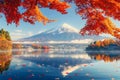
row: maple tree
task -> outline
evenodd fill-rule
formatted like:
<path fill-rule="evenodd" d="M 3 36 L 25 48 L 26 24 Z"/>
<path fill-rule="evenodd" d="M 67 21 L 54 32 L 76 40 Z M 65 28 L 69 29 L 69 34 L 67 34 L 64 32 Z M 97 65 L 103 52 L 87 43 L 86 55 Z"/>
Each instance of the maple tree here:
<path fill-rule="evenodd" d="M 41 9 L 42 8 L 47 8 L 58 11 L 59 12 L 63 14 L 67 14 L 66 9 L 69 8 L 70 8 L 70 3 L 72 3 L 76 5 L 77 6 L 76 13 L 80 15 L 83 19 L 86 19 L 86 25 L 81 29 L 80 34 L 84 35 L 87 34 L 91 35 L 93 34 L 98 35 L 102 33 L 105 33 L 110 34 L 115 37 L 119 39 L 120 39 L 120 33 L 119 35 L 120 29 L 115 26 L 109 18 L 110 17 L 115 19 L 120 20 L 120 0 L 0 0 L 0 13 L 3 13 L 5 16 L 6 20 L 8 24 L 14 23 L 18 25 L 19 25 L 19 21 L 22 20 L 29 23 L 34 24 L 36 21 L 41 22 L 44 24 L 55 21 L 53 20 L 51 20 L 47 18 L 47 17 L 42 14 Z M 19 9 L 21 8 L 24 9 L 22 13 Z"/>

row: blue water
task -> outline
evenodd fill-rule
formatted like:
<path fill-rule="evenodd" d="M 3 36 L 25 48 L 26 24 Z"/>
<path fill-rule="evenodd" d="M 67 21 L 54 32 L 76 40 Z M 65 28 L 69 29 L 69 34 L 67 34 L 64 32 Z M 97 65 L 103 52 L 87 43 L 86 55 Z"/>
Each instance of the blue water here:
<path fill-rule="evenodd" d="M 120 56 L 118 51 L 113 53 L 114 52 L 105 52 L 101 53 L 97 52 L 89 52 L 74 50 L 52 50 L 48 51 L 40 50 L 30 51 L 22 50 L 16 51 L 18 50 L 11 52 L 1 52 L 0 55 L 0 80 L 120 80 L 120 60 L 119 62 Z"/>

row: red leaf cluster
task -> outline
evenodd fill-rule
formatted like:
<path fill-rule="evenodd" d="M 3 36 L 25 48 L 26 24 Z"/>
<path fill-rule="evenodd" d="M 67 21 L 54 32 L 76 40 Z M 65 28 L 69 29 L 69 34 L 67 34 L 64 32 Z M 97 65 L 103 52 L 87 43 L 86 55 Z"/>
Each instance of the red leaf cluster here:
<path fill-rule="evenodd" d="M 114 36 L 115 36 L 115 37 L 120 39 L 120 34 L 119 36 L 120 29 L 115 26 L 108 17 L 111 17 L 115 19 L 120 20 L 120 0 L 73 0 L 77 7 L 77 8 L 76 12 L 80 15 L 81 15 L 83 19 L 86 19 L 86 24 L 83 29 L 81 29 L 80 33 L 83 35 L 87 34 L 91 35 L 93 34 L 98 35 L 102 33 L 112 34 L 110 35 Z"/>
<path fill-rule="evenodd" d="M 37 21 L 41 22 L 45 24 L 49 22 L 53 22 L 55 20 L 50 20 L 46 17 L 44 16 L 40 10 L 42 8 L 47 8 L 59 11 L 60 13 L 64 14 L 68 13 L 66 11 L 66 9 L 70 7 L 69 6 L 66 2 L 60 0 L 2 0 L 0 3 L 0 13 L 3 13 L 5 16 L 6 20 L 8 24 L 15 23 L 17 25 L 19 25 L 19 21 L 22 20 L 26 21 L 24 22 L 28 22 L 32 24 L 33 24 Z M 20 8 L 24 9 L 24 12 L 22 12 L 19 10 Z"/>
<path fill-rule="evenodd" d="M 20 11 L 19 13 L 18 8 L 20 5 L 21 0 L 4 0 L 4 3 L 2 4 L 0 4 L 0 13 L 3 13 L 5 15 L 6 19 L 6 20 L 8 24 L 13 22 L 14 23 L 18 25 L 19 23 L 19 21 L 21 17 Z"/>

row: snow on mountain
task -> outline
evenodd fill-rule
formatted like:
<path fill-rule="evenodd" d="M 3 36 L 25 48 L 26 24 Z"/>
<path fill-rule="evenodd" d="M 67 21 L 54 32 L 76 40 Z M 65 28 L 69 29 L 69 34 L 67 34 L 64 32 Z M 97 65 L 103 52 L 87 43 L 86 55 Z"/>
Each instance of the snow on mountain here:
<path fill-rule="evenodd" d="M 73 32 L 76 33 L 74 32 L 78 33 L 80 33 L 78 32 L 80 31 L 75 28 L 65 23 L 61 26 L 63 27 L 61 27 L 57 30 L 61 33 L 68 32 Z"/>
<path fill-rule="evenodd" d="M 80 33 L 78 32 L 80 31 L 75 28 L 71 26 L 66 23 L 65 22 L 62 26 L 55 28 L 53 28 L 45 32 L 46 33 L 56 33 L 54 32 L 58 33 L 62 33 L 69 32 Z"/>
<path fill-rule="evenodd" d="M 62 26 L 55 28 L 51 28 L 53 29 L 48 30 L 36 35 L 26 38 L 24 38 L 17 41 L 34 41 L 39 42 L 37 41 L 42 42 L 51 42 L 49 43 L 53 42 L 51 43 L 60 42 L 65 42 L 68 43 L 66 42 L 77 43 L 75 42 L 80 43 L 86 43 L 90 42 L 94 40 L 97 40 L 102 38 L 104 37 L 96 36 L 87 36 L 89 35 L 83 36 L 79 34 L 79 30 L 73 27 L 66 23 L 65 22 Z"/>

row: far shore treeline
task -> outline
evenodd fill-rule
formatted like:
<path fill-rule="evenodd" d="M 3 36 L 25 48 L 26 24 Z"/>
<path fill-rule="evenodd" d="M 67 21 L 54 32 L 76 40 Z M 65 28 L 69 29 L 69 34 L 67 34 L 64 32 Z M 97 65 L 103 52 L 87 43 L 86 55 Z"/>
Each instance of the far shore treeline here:
<path fill-rule="evenodd" d="M 92 43 L 87 46 L 89 47 L 86 47 L 86 51 L 109 51 L 116 50 L 120 50 L 120 41 L 115 39 L 103 39 L 105 40 L 100 40 L 93 42 Z"/>

